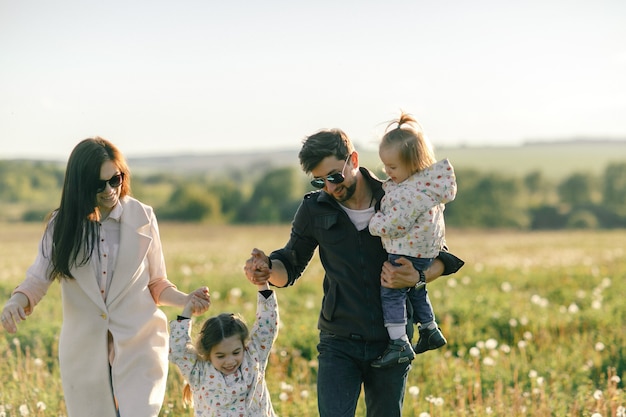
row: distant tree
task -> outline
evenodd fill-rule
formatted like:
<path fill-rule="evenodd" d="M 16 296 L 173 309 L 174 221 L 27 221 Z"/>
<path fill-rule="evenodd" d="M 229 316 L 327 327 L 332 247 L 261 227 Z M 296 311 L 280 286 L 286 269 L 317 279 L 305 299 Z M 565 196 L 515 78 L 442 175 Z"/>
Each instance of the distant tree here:
<path fill-rule="evenodd" d="M 293 167 L 285 167 L 276 169 L 269 171 L 255 183 L 252 194 L 247 202 L 240 207 L 237 217 L 237 222 L 246 223 L 283 223 L 291 221 L 305 191 L 304 184 L 304 180 L 300 171 Z"/>
<path fill-rule="evenodd" d="M 557 202 L 557 198 L 554 192 L 554 185 L 545 178 L 544 174 L 540 171 L 534 171 L 524 176 L 522 182 L 526 190 L 527 197 L 527 203 L 530 208 Z"/>
<path fill-rule="evenodd" d="M 593 203 L 593 195 L 596 190 L 594 178 L 590 174 L 574 173 L 560 183 L 557 188 L 560 202 L 572 206 L 588 204 Z"/>
<path fill-rule="evenodd" d="M 608 165 L 604 173 L 603 183 L 602 200 L 603 204 L 609 209 L 622 216 L 626 216 L 626 163 L 613 163 Z"/>
<path fill-rule="evenodd" d="M 230 180 L 224 180 L 213 182 L 208 186 L 207 191 L 209 194 L 220 201 L 221 212 L 222 218 L 226 221 L 230 221 L 235 219 L 238 211 L 242 205 L 245 198 L 241 189 L 241 186 Z"/>
<path fill-rule="evenodd" d="M 526 228 L 530 221 L 524 201 L 523 187 L 520 179 L 508 178 L 495 173 L 485 175 L 467 172 L 465 179 L 457 174 L 457 181 L 459 188 L 456 200 L 449 205 L 457 209 L 454 213 L 461 214 L 461 226 L 470 227 L 505 228 Z M 455 217 L 458 222 L 458 216 Z"/>
<path fill-rule="evenodd" d="M 181 187 L 172 193 L 168 203 L 163 207 L 158 210 L 157 214 L 160 219 L 193 222 L 201 222 L 205 221 L 222 222 L 220 203 L 219 199 L 208 193 L 205 188 L 197 184 L 189 184 Z"/>
<path fill-rule="evenodd" d="M 530 229 L 535 230 L 553 230 L 560 229 L 566 226 L 567 222 L 567 213 L 555 206 L 545 205 L 529 209 L 530 219 Z"/>

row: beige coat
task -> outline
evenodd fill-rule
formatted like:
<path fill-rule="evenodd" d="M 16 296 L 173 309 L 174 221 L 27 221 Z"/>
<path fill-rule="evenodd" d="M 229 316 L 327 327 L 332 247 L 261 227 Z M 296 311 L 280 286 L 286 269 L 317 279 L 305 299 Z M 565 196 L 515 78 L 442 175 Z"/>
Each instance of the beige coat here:
<path fill-rule="evenodd" d="M 156 218 L 151 208 L 134 199 L 127 197 L 121 201 L 123 212 L 120 219 L 120 245 L 115 274 L 105 303 L 102 297 L 91 265 L 73 268 L 72 273 L 75 279 L 62 279 L 63 321 L 59 344 L 60 367 L 66 404 L 69 417 L 116 417 L 114 394 L 119 406 L 121 417 L 157 417 L 164 398 L 168 367 L 168 334 L 165 314 L 159 310 L 148 285 L 154 285 L 153 273 L 160 273 L 160 290 L 172 285 L 165 277 L 165 268 Z M 27 276 L 26 281 L 15 290 L 25 292 L 33 308 L 45 292 L 33 290 L 33 276 Z M 115 357 L 110 368 L 108 357 L 108 332 L 112 335 Z M 151 265 L 147 257 L 151 251 L 158 251 L 159 265 Z"/>

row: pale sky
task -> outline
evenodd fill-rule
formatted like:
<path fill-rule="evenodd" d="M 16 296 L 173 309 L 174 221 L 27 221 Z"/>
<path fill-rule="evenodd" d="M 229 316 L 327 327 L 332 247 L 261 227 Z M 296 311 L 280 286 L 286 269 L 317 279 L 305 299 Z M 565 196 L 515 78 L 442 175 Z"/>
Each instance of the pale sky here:
<path fill-rule="evenodd" d="M 626 138 L 626 1 L 622 0 L 360 0 L 259 0 L 167 0 L 96 1 L 88 0 L 0 0 L 0 159 L 21 157 L 65 159 L 80 139 L 100 135 L 117 144 L 128 157 L 189 153 L 237 152 L 297 148 L 304 137 L 322 128 L 341 127 L 357 144 L 374 147 L 387 122 L 403 110 L 414 114 L 436 146 L 518 144 L 528 140 L 548 140 L 578 137 Z"/>

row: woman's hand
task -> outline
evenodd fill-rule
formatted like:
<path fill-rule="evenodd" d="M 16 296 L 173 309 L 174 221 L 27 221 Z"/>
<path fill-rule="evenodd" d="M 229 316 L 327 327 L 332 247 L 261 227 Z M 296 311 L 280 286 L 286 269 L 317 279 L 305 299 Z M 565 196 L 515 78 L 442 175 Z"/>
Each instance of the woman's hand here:
<path fill-rule="evenodd" d="M 211 302 L 210 295 L 208 287 L 201 287 L 190 293 L 187 297 L 187 302 L 184 309 L 190 308 L 191 313 L 195 315 L 199 315 L 205 313 L 209 309 Z"/>
<path fill-rule="evenodd" d="M 0 322 L 5 330 L 10 333 L 15 333 L 17 330 L 17 324 L 26 319 L 25 307 L 27 307 L 29 303 L 28 299 L 24 294 L 17 292 L 6 303 L 0 315 Z"/>

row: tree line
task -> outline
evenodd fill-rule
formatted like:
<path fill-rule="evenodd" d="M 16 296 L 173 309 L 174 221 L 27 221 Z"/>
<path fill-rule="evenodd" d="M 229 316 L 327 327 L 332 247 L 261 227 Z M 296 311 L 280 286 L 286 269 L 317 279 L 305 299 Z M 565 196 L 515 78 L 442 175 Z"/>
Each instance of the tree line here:
<path fill-rule="evenodd" d="M 579 172 L 573 173 L 561 180 L 550 180 L 538 171 L 521 176 L 507 175 L 501 172 L 485 172 L 469 169 L 456 169 L 458 190 L 456 200 L 446 206 L 446 222 L 449 227 L 472 228 L 536 230 L 578 228 L 603 229 L 626 227 L 626 162 L 608 164 L 601 175 Z M 160 174 L 132 175 L 132 194 L 155 208 L 158 218 L 163 221 L 227 223 L 232 224 L 289 223 L 306 192 L 312 191 L 307 178 L 297 167 L 268 168 L 251 176 L 251 170 L 231 170 L 218 174 Z M 58 205 L 64 176 L 64 167 L 52 162 L 0 160 L 0 221 L 43 221 L 46 215 Z M 383 172 L 374 172 L 381 178 L 386 178 Z"/>

